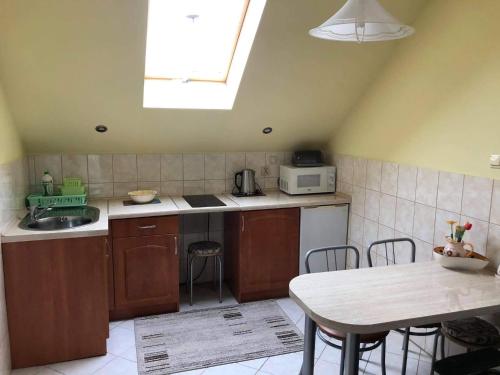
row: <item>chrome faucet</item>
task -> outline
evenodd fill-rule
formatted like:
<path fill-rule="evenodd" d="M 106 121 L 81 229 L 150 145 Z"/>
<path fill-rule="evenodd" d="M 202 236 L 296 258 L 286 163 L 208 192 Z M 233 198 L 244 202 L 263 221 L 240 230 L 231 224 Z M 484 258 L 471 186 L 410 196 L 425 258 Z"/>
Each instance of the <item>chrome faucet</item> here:
<path fill-rule="evenodd" d="M 52 206 L 50 206 L 46 208 L 41 208 L 37 205 L 35 205 L 29 207 L 30 211 L 30 218 L 32 222 L 35 222 L 36 221 L 43 215 L 47 212 L 52 210 Z"/>

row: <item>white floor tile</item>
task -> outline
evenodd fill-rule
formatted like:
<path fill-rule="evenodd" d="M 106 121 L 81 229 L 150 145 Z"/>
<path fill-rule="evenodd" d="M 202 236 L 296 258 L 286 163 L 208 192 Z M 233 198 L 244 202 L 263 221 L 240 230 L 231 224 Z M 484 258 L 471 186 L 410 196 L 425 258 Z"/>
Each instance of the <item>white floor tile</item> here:
<path fill-rule="evenodd" d="M 105 356 L 95 357 L 85 359 L 59 363 L 46 366 L 49 368 L 65 375 L 87 375 L 92 374 L 104 366 L 115 358 L 115 356 L 109 353 Z"/>
<path fill-rule="evenodd" d="M 93 374 L 94 375 L 138 375 L 137 365 L 136 363 L 120 358 L 115 358 Z"/>
<path fill-rule="evenodd" d="M 321 359 L 316 362 L 314 369 L 314 374 L 317 375 L 338 375 L 340 372 L 340 368 L 339 364 L 330 362 Z"/>
<path fill-rule="evenodd" d="M 201 374 L 206 375 L 236 375 L 234 374 L 243 375 L 255 375 L 258 370 L 235 363 L 237 364 L 230 364 L 208 368 Z"/>
<path fill-rule="evenodd" d="M 299 321 L 300 319 L 303 315 L 303 311 L 292 299 L 288 298 L 282 298 L 284 299 L 280 299 L 276 300 L 276 301 L 292 321 L 295 322 Z"/>
<path fill-rule="evenodd" d="M 134 321 L 132 318 L 131 320 L 121 321 L 118 327 L 128 329 L 134 332 Z"/>
<path fill-rule="evenodd" d="M 403 356 L 391 353 L 386 353 L 386 365 L 387 375 L 396 375 L 401 373 L 402 364 Z M 365 368 L 364 375 L 377 375 L 381 374 L 381 369 L 380 365 L 381 361 L 379 355 L 371 355 L 370 359 Z M 408 358 L 406 375 L 416 375 L 418 366 L 418 360 L 413 358 Z"/>
<path fill-rule="evenodd" d="M 178 373 L 175 374 L 177 375 L 201 375 L 206 370 L 204 369 L 200 369 L 198 370 L 194 370 Z"/>
<path fill-rule="evenodd" d="M 279 356 L 270 357 L 265 363 L 260 370 L 274 375 L 285 375 L 298 374 L 302 365 L 302 352 L 298 352 Z"/>
<path fill-rule="evenodd" d="M 42 366 L 35 366 L 37 367 L 32 367 L 21 369 L 12 370 L 11 375 L 35 375 L 39 373 L 40 371 L 44 369 L 44 367 Z"/>
<path fill-rule="evenodd" d="M 123 355 L 126 352 L 133 347 L 135 347 L 135 337 L 134 332 L 128 329 L 119 326 L 110 331 L 110 336 L 107 342 L 107 349 L 109 353 L 119 356 Z"/>
<path fill-rule="evenodd" d="M 136 346 L 134 345 L 120 354 L 119 357 L 126 359 L 133 362 L 137 362 L 137 355 Z"/>
<path fill-rule="evenodd" d="M 266 358 L 261 358 L 252 360 L 239 362 L 239 364 L 244 366 L 259 370 L 264 364 L 268 358 L 269 357 L 264 357 Z"/>

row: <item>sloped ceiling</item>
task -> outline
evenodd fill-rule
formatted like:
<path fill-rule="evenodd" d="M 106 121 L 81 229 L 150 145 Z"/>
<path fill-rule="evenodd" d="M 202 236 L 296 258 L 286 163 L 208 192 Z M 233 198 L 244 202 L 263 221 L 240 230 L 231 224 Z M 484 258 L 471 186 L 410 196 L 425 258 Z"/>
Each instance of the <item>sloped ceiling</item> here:
<path fill-rule="evenodd" d="M 396 42 L 356 45 L 317 40 L 308 36 L 307 31 L 322 22 L 343 4 L 344 0 L 268 0 L 233 110 L 227 111 L 144 109 L 142 103 L 147 5 L 147 0 L 0 0 L 0 76 L 16 125 L 29 152 L 151 152 L 261 150 L 283 150 L 304 146 L 323 146 L 388 58 Z M 427 0 L 386 0 L 381 3 L 396 16 L 411 24 Z M 105 135 L 94 132 L 96 124 L 106 124 L 110 130 Z M 263 135 L 261 131 L 266 125 L 275 128 L 271 135 Z"/>

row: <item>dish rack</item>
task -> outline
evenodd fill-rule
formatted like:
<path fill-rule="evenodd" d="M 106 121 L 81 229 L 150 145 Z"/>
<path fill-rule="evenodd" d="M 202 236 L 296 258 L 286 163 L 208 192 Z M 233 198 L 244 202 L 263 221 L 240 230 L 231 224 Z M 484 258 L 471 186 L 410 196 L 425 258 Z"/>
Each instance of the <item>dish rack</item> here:
<path fill-rule="evenodd" d="M 37 206 L 41 208 L 54 207 L 79 207 L 87 205 L 87 194 L 71 195 L 64 195 L 44 196 L 40 194 L 31 194 L 25 199 L 27 199 L 29 206 Z"/>

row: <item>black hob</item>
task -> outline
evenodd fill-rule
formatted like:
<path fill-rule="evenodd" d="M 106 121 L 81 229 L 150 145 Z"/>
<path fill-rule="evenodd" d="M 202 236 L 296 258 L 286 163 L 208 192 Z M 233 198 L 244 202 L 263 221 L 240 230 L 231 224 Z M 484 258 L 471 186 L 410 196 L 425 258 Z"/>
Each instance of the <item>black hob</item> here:
<path fill-rule="evenodd" d="M 194 208 L 213 207 L 227 206 L 226 205 L 225 203 L 224 203 L 214 195 L 185 195 L 187 196 L 183 196 L 183 197 L 190 206 Z"/>

